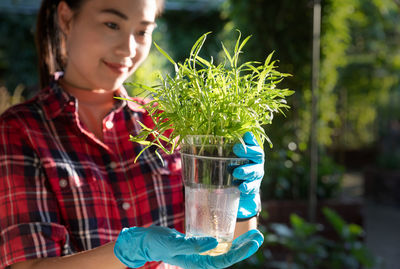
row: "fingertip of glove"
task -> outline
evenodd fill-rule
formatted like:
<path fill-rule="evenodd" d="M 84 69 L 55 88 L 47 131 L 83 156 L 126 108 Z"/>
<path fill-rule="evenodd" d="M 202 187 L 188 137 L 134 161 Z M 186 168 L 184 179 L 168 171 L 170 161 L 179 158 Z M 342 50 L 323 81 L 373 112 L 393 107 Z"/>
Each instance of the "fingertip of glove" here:
<path fill-rule="evenodd" d="M 258 248 L 263 244 L 264 238 L 263 234 L 259 231 L 257 229 L 253 229 L 248 232 L 249 233 L 249 237 L 251 237 L 250 241 L 257 245 L 257 249 Z"/>
<path fill-rule="evenodd" d="M 202 252 L 210 250 L 214 248 L 218 245 L 218 242 L 216 238 L 210 237 L 192 237 L 188 239 L 199 246 L 197 247 L 199 252 Z"/>
<path fill-rule="evenodd" d="M 244 154 L 244 148 L 242 144 L 235 144 L 233 147 L 233 151 L 236 155 L 240 155 Z"/>
<path fill-rule="evenodd" d="M 248 188 L 247 184 L 243 183 L 238 186 L 240 192 L 246 194 L 248 194 Z"/>
<path fill-rule="evenodd" d="M 256 138 L 252 132 L 247 132 L 243 135 L 243 139 L 247 144 L 254 145 L 258 145 L 258 143 L 256 139 Z"/>
<path fill-rule="evenodd" d="M 247 242 L 243 244 L 247 245 L 248 250 L 245 258 L 247 258 L 254 254 L 260 247 L 262 244 L 264 240 L 264 235 L 263 237 L 262 233 L 255 229 L 254 229 L 247 232 L 248 236 Z"/>
<path fill-rule="evenodd" d="M 240 167 L 238 167 L 234 169 L 232 174 L 233 176 L 234 177 L 238 179 L 242 179 L 242 178 L 244 174 L 244 172 L 242 168 Z"/>

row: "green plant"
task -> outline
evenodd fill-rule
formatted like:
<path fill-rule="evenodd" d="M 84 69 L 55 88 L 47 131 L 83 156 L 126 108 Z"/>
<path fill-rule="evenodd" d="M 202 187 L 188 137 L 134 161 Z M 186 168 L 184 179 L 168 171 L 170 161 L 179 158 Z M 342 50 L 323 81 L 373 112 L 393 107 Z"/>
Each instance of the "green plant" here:
<path fill-rule="evenodd" d="M 195 43 L 190 52 L 190 56 L 182 63 L 177 63 L 163 50 L 156 44 L 157 49 L 175 66 L 175 76 L 160 76 L 161 84 L 154 87 L 139 85 L 151 93 L 153 99 L 143 106 L 152 117 L 155 127 L 151 129 L 140 122 L 143 129 L 136 137 L 131 136 L 131 141 L 145 145 L 144 150 L 152 146 L 157 147 L 168 153 L 172 153 L 185 137 L 189 135 L 205 135 L 222 136 L 239 140 L 243 143 L 242 136 L 247 131 L 253 132 L 260 144 L 266 139 L 271 143 L 262 126 L 266 124 L 271 124 L 274 113 L 283 113 L 282 109 L 288 109 L 285 98 L 294 92 L 290 90 L 277 88 L 277 84 L 289 75 L 277 71 L 275 65 L 276 61 L 272 61 L 273 53 L 269 54 L 264 63 L 249 61 L 239 65 L 239 58 L 242 49 L 249 39 L 250 35 L 241 42 L 240 31 L 232 56 L 222 42 L 222 48 L 225 54 L 225 62 L 215 65 L 212 56 L 209 61 L 198 55 L 209 33 L 203 34 Z M 169 131 L 171 132 L 169 136 L 163 134 Z"/>
<path fill-rule="evenodd" d="M 312 269 L 316 268 L 321 269 L 340 269 L 344 268 L 348 269 L 373 268 L 379 264 L 379 259 L 373 256 L 362 241 L 362 237 L 364 233 L 363 229 L 359 225 L 353 224 L 348 224 L 335 212 L 328 208 L 324 208 L 323 213 L 328 223 L 335 232 L 335 239 L 323 234 L 325 228 L 322 224 L 314 223 L 309 223 L 294 213 L 290 217 L 290 227 L 284 224 L 276 223 L 270 224 L 265 235 L 264 252 L 260 252 L 248 261 L 234 268 L 260 268 L 261 264 L 263 268 L 278 269 Z M 268 249 L 276 247 L 283 254 L 279 257 Z"/>

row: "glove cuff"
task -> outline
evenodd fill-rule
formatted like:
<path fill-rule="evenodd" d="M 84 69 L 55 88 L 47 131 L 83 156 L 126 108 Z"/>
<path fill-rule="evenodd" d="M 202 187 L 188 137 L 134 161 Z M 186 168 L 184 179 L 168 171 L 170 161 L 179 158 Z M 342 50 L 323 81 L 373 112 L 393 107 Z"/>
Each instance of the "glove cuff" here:
<path fill-rule="evenodd" d="M 238 218 L 237 217 L 236 222 L 245 222 L 251 220 L 249 219 L 257 218 L 259 214 L 256 214 L 256 215 L 246 218 Z"/>
<path fill-rule="evenodd" d="M 130 245 L 136 245 L 138 241 L 142 240 L 141 235 L 131 236 L 134 232 L 142 228 L 136 227 L 132 227 L 130 228 L 126 228 L 122 229 L 115 243 L 114 248 L 114 254 L 120 261 L 122 263 L 128 267 L 132 268 L 136 268 L 141 267 L 147 262 L 139 253 L 140 248 L 136 248 L 135 256 L 130 251 Z"/>

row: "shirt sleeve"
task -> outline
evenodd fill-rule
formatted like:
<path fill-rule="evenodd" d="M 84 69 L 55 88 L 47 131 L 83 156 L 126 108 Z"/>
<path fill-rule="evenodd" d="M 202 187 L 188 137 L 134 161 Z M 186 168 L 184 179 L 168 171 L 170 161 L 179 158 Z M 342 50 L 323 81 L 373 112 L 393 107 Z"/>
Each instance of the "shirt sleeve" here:
<path fill-rule="evenodd" d="M 60 217 L 57 202 L 47 183 L 41 166 L 41 162 L 30 142 L 30 135 L 35 135 L 27 130 L 27 126 L 18 119 L 5 120 L 3 116 L 0 120 L 0 268 L 22 261 L 30 259 L 58 256 L 68 253 L 68 233 L 65 227 L 60 224 Z"/>

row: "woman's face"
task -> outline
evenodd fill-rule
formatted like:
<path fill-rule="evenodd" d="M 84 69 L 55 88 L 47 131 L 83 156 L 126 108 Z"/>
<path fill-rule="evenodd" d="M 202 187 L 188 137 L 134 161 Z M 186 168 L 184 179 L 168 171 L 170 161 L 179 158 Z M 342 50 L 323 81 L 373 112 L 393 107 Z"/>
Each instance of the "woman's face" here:
<path fill-rule="evenodd" d="M 65 68 L 64 79 L 72 85 L 90 90 L 114 90 L 120 87 L 125 80 L 132 74 L 148 55 L 152 41 L 152 33 L 155 26 L 156 0 L 86 0 L 76 15 L 63 1 L 58 5 L 58 16 L 60 28 L 66 36 L 67 63 Z"/>

